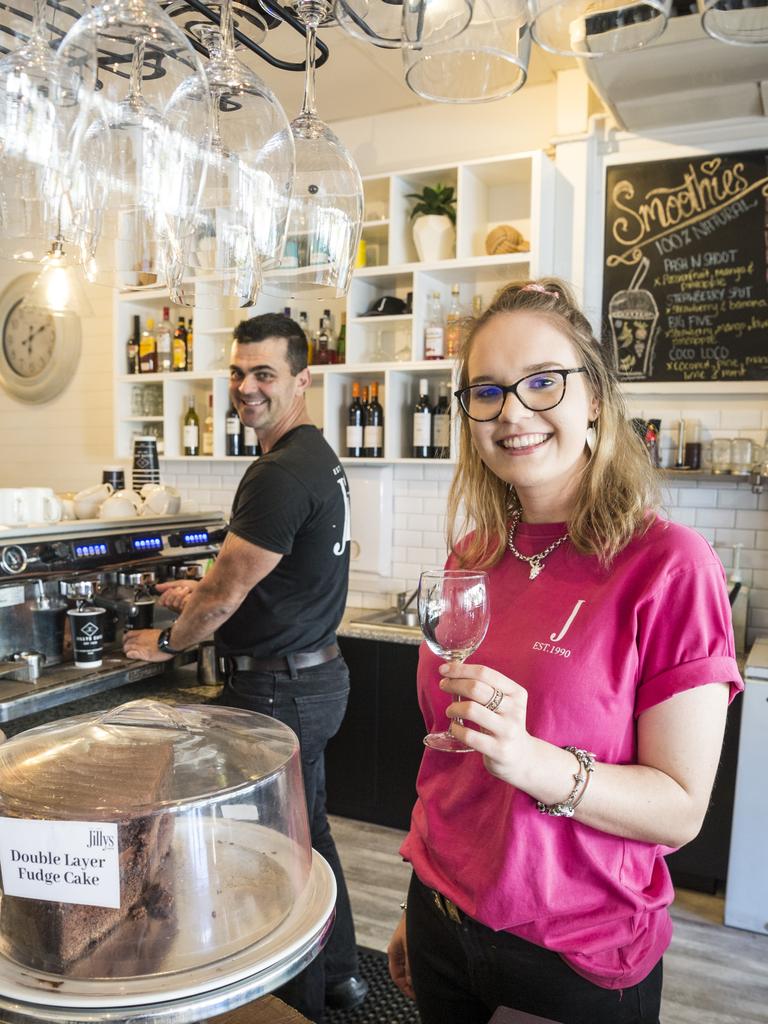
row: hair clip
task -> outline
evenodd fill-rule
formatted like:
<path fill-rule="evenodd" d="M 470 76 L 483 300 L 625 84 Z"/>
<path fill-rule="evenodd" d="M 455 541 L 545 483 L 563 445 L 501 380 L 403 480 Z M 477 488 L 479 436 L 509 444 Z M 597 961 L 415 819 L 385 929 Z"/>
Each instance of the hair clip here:
<path fill-rule="evenodd" d="M 560 297 L 560 293 L 556 291 L 548 289 L 537 283 L 531 283 L 522 287 L 519 291 L 534 291 L 556 297 Z"/>

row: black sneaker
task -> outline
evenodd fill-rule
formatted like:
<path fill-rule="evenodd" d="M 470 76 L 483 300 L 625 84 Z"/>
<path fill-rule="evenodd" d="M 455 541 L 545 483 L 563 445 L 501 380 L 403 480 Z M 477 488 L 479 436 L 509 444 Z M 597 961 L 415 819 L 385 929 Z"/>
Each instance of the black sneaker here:
<path fill-rule="evenodd" d="M 370 987 L 364 978 L 357 976 L 352 976 L 344 980 L 328 986 L 325 993 L 325 1004 L 328 1008 L 343 1010 L 351 1010 L 361 1005 L 367 996 Z"/>

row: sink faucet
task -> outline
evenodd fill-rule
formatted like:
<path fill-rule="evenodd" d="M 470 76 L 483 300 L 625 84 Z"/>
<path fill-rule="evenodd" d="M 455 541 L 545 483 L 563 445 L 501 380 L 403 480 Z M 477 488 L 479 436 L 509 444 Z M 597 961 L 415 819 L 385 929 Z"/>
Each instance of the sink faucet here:
<path fill-rule="evenodd" d="M 400 612 L 405 612 L 411 604 L 418 594 L 418 586 L 409 595 L 407 591 L 400 592 L 397 596 L 397 607 Z"/>

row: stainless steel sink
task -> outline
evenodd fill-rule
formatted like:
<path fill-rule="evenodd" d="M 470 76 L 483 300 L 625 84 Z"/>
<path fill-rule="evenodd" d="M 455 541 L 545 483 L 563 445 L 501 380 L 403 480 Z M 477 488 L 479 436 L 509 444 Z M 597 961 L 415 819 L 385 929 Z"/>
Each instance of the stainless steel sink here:
<path fill-rule="evenodd" d="M 386 628 L 407 628 L 419 631 L 418 614 L 415 608 L 402 611 L 396 609 L 379 610 L 350 621 L 350 625 L 374 625 Z"/>

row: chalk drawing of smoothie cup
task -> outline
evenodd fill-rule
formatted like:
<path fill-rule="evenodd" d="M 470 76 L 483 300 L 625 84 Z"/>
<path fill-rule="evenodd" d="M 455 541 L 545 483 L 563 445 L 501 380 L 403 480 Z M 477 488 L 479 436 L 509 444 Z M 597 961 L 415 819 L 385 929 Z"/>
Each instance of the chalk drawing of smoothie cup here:
<path fill-rule="evenodd" d="M 655 298 L 651 292 L 640 287 L 647 274 L 650 264 L 648 257 L 642 257 L 628 288 L 614 293 L 609 302 L 609 318 L 614 347 L 616 368 L 621 376 L 631 378 L 648 378 L 652 372 L 655 343 L 655 334 L 659 313 Z"/>

